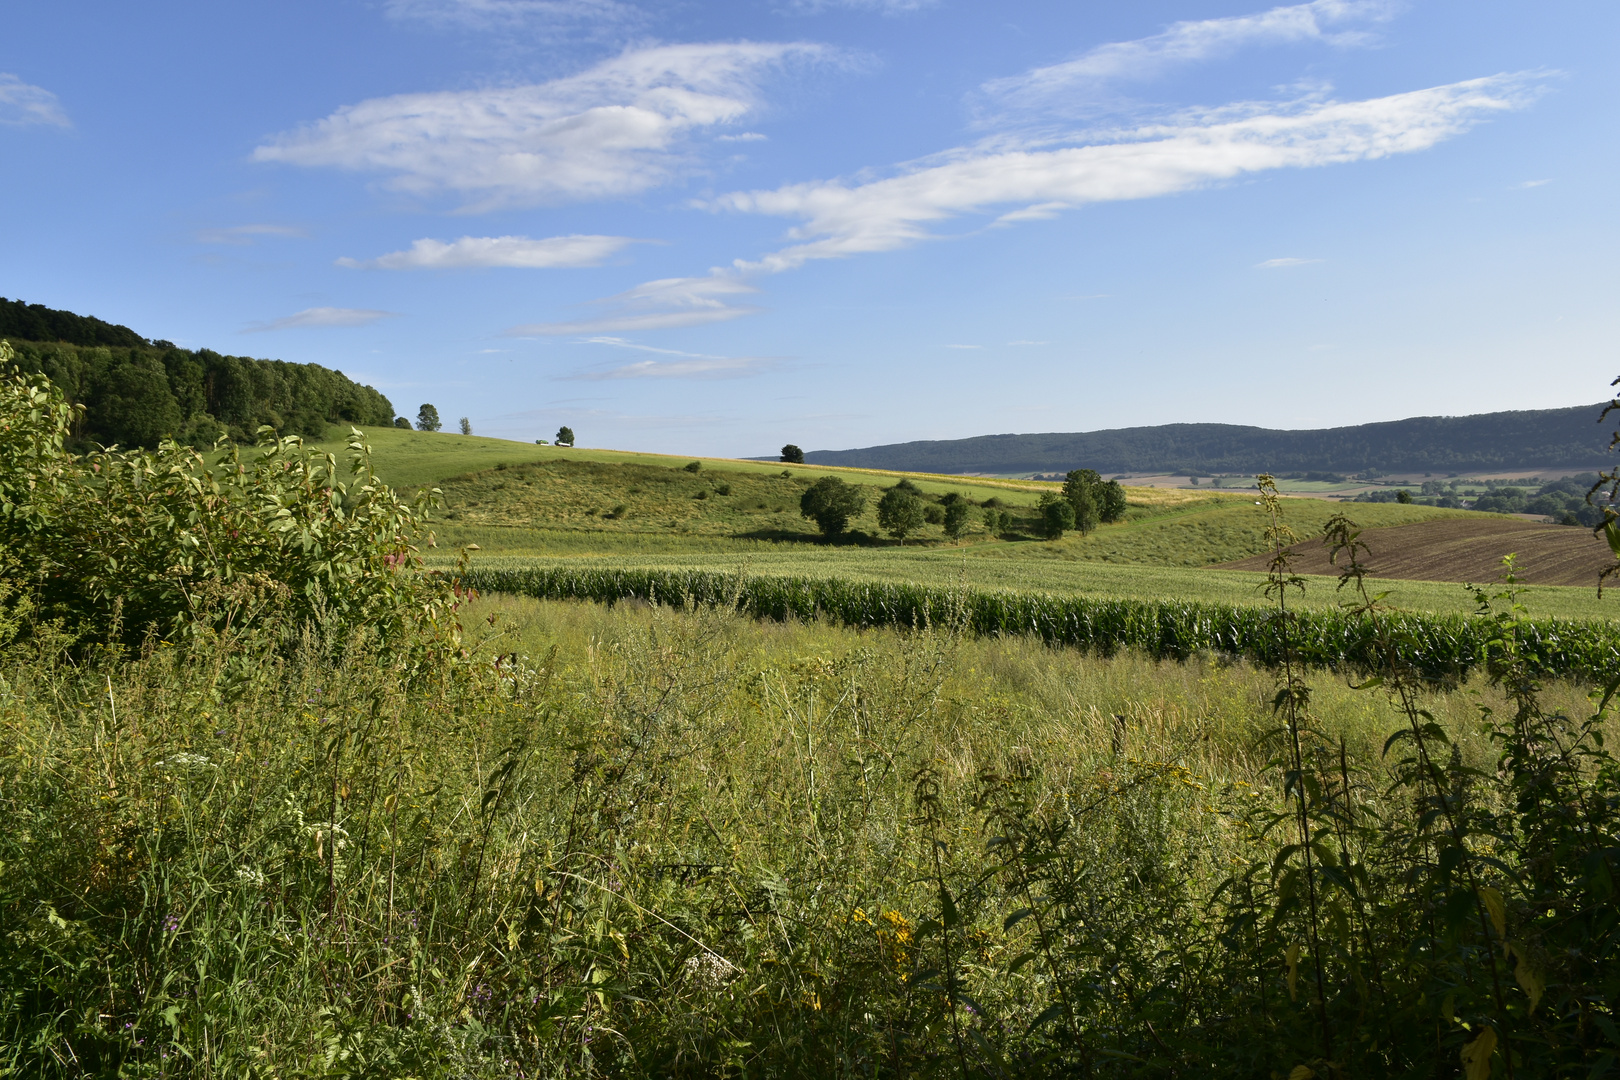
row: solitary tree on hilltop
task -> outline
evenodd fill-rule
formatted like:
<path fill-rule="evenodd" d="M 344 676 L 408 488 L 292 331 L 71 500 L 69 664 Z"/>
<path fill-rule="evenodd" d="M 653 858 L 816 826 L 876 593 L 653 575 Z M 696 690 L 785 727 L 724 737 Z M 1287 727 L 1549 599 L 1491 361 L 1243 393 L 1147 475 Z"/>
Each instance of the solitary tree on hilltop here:
<path fill-rule="evenodd" d="M 460 417 L 459 426 L 461 434 L 470 436 L 473 432 L 469 417 Z"/>
<path fill-rule="evenodd" d="M 420 406 L 416 422 L 417 430 L 427 432 L 438 432 L 442 426 L 439 414 L 434 405 L 425 403 Z"/>
<path fill-rule="evenodd" d="M 858 515 L 865 507 L 866 495 L 862 487 L 847 484 L 839 478 L 828 476 L 819 480 L 804 492 L 800 502 L 801 516 L 815 521 L 823 534 L 830 539 L 844 532 L 850 518 Z"/>
<path fill-rule="evenodd" d="M 801 448 L 794 444 L 787 444 L 782 447 L 780 454 L 780 458 L 781 462 L 802 464 L 805 460 L 804 453 Z"/>
<path fill-rule="evenodd" d="M 566 425 L 559 428 L 555 438 L 556 445 L 571 447 L 575 444 L 575 435 L 572 429 Z"/>

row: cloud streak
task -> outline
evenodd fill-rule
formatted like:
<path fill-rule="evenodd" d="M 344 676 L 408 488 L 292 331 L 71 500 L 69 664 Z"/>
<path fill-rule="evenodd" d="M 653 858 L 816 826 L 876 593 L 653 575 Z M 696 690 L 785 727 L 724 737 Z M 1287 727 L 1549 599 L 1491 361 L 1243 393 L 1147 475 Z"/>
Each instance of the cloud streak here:
<path fill-rule="evenodd" d="M 1177 22 L 1159 34 L 1140 39 L 1101 45 L 1065 62 L 984 83 L 979 90 L 983 99 L 1003 111 L 1067 111 L 1076 101 L 1108 82 L 1147 80 L 1159 76 L 1168 67 L 1223 57 L 1245 46 L 1313 42 L 1337 46 L 1365 45 L 1372 38 L 1365 30 L 1337 29 L 1348 24 L 1384 21 L 1393 15 L 1395 5 L 1385 0 L 1313 0 L 1307 3 L 1280 7 L 1249 15 Z"/>
<path fill-rule="evenodd" d="M 248 327 L 243 333 L 252 333 L 304 328 L 354 327 L 367 325 L 386 318 L 397 317 L 396 313 L 378 310 L 330 307 L 315 307 L 302 310 L 294 314 Z"/>
<path fill-rule="evenodd" d="M 195 235 L 197 241 L 204 244 L 242 246 L 251 245 L 261 238 L 304 238 L 309 234 L 301 227 L 267 224 L 248 224 L 244 225 L 199 230 Z"/>
<path fill-rule="evenodd" d="M 475 30 L 524 30 L 552 37 L 575 28 L 604 28 L 623 29 L 639 25 L 645 21 L 645 14 L 633 5 L 613 0 L 389 0 L 386 6 L 387 15 L 397 20 L 422 22 L 435 27 L 450 27 Z"/>
<path fill-rule="evenodd" d="M 762 373 L 777 365 L 773 359 L 760 357 L 730 357 L 691 353 L 642 345 L 614 337 L 589 338 L 586 343 L 647 352 L 677 358 L 670 360 L 642 360 L 604 370 L 578 373 L 567 378 L 592 381 L 630 379 L 701 379 L 738 378 Z"/>
<path fill-rule="evenodd" d="M 388 188 L 424 197 L 448 192 L 464 199 L 468 210 L 625 197 L 656 187 L 697 168 L 692 142 L 703 133 L 737 123 L 757 112 L 763 79 L 789 64 L 827 58 L 833 53 L 815 44 L 743 42 L 662 46 L 630 50 L 577 75 L 532 85 L 467 91 L 409 94 L 371 99 L 340 109 L 316 123 L 270 138 L 252 152 L 254 161 L 382 174 Z"/>
<path fill-rule="evenodd" d="M 13 74 L 0 72 L 0 124 L 11 126 L 30 126 L 37 125 L 71 127 L 71 122 L 54 94 L 40 87 L 25 82 Z"/>
<path fill-rule="evenodd" d="M 1255 268 L 1267 269 L 1286 268 L 1318 263 L 1324 260 L 1315 258 L 1280 257 L 1265 260 L 1259 263 L 1255 264 Z"/>
<path fill-rule="evenodd" d="M 940 226 L 965 216 L 998 214 L 990 223 L 1003 226 L 1048 218 L 1088 204 L 1169 196 L 1271 171 L 1354 163 L 1427 150 L 1493 117 L 1527 106 L 1539 93 L 1544 79 L 1533 72 L 1499 75 L 1362 101 L 1340 102 L 1312 99 L 1271 105 L 1239 104 L 1118 132 L 1108 141 L 1052 146 L 1051 139 L 1016 150 L 968 146 L 943 153 L 888 177 L 850 184 L 842 180 L 814 181 L 768 190 L 731 193 L 705 203 L 710 209 L 797 219 L 786 235 L 795 243 L 755 260 L 739 259 L 705 277 L 653 281 L 605 302 L 619 306 L 621 315 L 577 322 L 536 324 L 508 331 L 517 335 L 595 333 L 690 326 L 740 317 L 758 309 L 734 304 L 736 294 L 755 291 L 752 280 L 821 260 L 894 250 L 941 237 Z"/>
<path fill-rule="evenodd" d="M 337 259 L 336 265 L 349 268 L 402 270 L 485 268 L 575 268 L 596 266 L 635 240 L 625 237 L 577 234 L 540 239 L 518 236 L 480 237 L 464 236 L 449 243 L 431 239 L 418 239 L 409 249 L 386 254 L 370 260 L 358 260 L 346 257 Z"/>
<path fill-rule="evenodd" d="M 1028 216 L 1043 216 L 1094 203 L 1163 197 L 1262 172 L 1352 163 L 1427 150 L 1489 118 L 1527 105 L 1539 89 L 1536 77 L 1520 74 L 1493 76 L 1369 100 L 1223 110 L 1185 122 L 1149 125 L 1121 133 L 1114 141 L 1048 149 L 983 152 L 967 149 L 943 156 L 944 163 L 914 168 L 892 177 L 851 185 L 839 180 L 793 184 L 773 190 L 734 193 L 715 200 L 717 209 L 798 219 L 788 237 L 801 241 L 754 262 L 737 261 L 739 273 L 780 272 L 812 261 L 901 248 L 935 236 L 934 228 L 950 220 L 1012 204 Z M 1017 220 L 1018 209 L 1001 220 Z"/>
<path fill-rule="evenodd" d="M 688 327 L 727 321 L 754 313 L 757 307 L 735 303 L 737 297 L 758 292 L 755 287 L 731 275 L 717 273 L 702 277 L 658 279 L 599 302 L 609 309 L 608 313 L 598 317 L 574 321 L 525 324 L 508 329 L 503 336 L 522 337 L 605 334 Z"/>

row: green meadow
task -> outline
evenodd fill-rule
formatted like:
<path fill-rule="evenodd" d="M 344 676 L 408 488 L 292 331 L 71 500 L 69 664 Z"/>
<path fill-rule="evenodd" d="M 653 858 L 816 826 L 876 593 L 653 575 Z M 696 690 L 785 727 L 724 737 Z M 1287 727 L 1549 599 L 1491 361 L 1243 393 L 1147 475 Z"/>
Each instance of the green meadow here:
<path fill-rule="evenodd" d="M 1144 599 L 1167 597 L 1225 603 L 1262 603 L 1263 574 L 1207 568 L 1267 551 L 1265 516 L 1251 493 L 1130 488 L 1125 521 L 1050 542 L 1019 529 L 990 531 L 976 513 L 962 541 L 950 542 L 936 526 L 902 545 L 882 536 L 875 517 L 876 496 L 903 474 L 535 446 L 479 438 L 387 430 L 371 433 L 380 476 L 399 485 L 437 485 L 445 503 L 434 515 L 431 565 L 450 566 L 461 548 L 475 545 L 474 564 L 491 568 L 555 565 L 735 571 L 764 575 L 812 576 Z M 1305 497 L 1283 500 L 1284 523 L 1302 538 L 1317 535 L 1330 518 L 1343 512 L 1368 529 L 1443 518 L 1478 518 L 1469 512 L 1395 503 L 1343 505 Z M 832 474 L 871 489 L 866 510 L 849 525 L 854 538 L 828 544 L 799 513 L 798 500 L 811 481 Z M 958 492 L 973 501 L 1027 514 L 1046 485 L 910 475 L 905 476 L 930 495 Z M 1396 607 L 1450 614 L 1472 612 L 1474 597 L 1459 583 L 1380 581 L 1377 586 Z M 1535 615 L 1613 619 L 1615 602 L 1582 587 L 1531 586 L 1524 598 Z M 1308 577 L 1301 601 L 1312 607 L 1342 603 L 1334 578 Z"/>

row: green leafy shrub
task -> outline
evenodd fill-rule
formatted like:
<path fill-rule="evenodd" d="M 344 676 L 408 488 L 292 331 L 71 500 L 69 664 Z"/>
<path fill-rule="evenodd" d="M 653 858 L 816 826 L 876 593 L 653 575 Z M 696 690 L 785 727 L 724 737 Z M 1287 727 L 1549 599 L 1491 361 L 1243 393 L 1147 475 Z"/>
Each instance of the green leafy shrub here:
<path fill-rule="evenodd" d="M 453 599 L 446 581 L 423 571 L 416 543 L 437 491 L 403 500 L 375 477 L 361 433 L 351 434 L 345 468 L 330 455 L 311 454 L 298 439 L 261 430 L 265 443 L 244 457 L 235 447 L 211 464 L 197 452 L 165 439 L 155 451 L 102 451 L 79 458 L 62 450 L 73 410 L 46 379 L 13 374 L 0 383 L 0 541 L 24 568 L 39 618 L 58 621 L 73 639 L 138 641 L 148 634 L 175 641 L 203 631 L 264 632 L 288 638 L 317 623 L 340 640 L 357 632 L 404 644 L 453 639 Z"/>

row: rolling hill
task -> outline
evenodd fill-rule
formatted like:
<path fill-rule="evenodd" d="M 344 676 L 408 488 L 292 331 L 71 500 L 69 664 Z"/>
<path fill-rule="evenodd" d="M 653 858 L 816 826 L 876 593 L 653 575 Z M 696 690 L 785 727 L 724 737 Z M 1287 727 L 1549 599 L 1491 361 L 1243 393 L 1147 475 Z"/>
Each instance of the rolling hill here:
<path fill-rule="evenodd" d="M 1102 473 L 1274 473 L 1316 471 L 1340 473 L 1456 472 L 1534 468 L 1589 468 L 1608 460 L 1609 428 L 1598 424 L 1603 403 L 1559 409 L 1512 411 L 1457 417 L 1434 416 L 1327 429 L 1284 430 L 1223 424 L 1175 424 L 1074 433 L 1000 434 L 953 440 L 920 441 L 836 451 L 822 450 L 806 453 L 806 463 L 941 473 L 1021 474 L 1090 468 Z"/>

